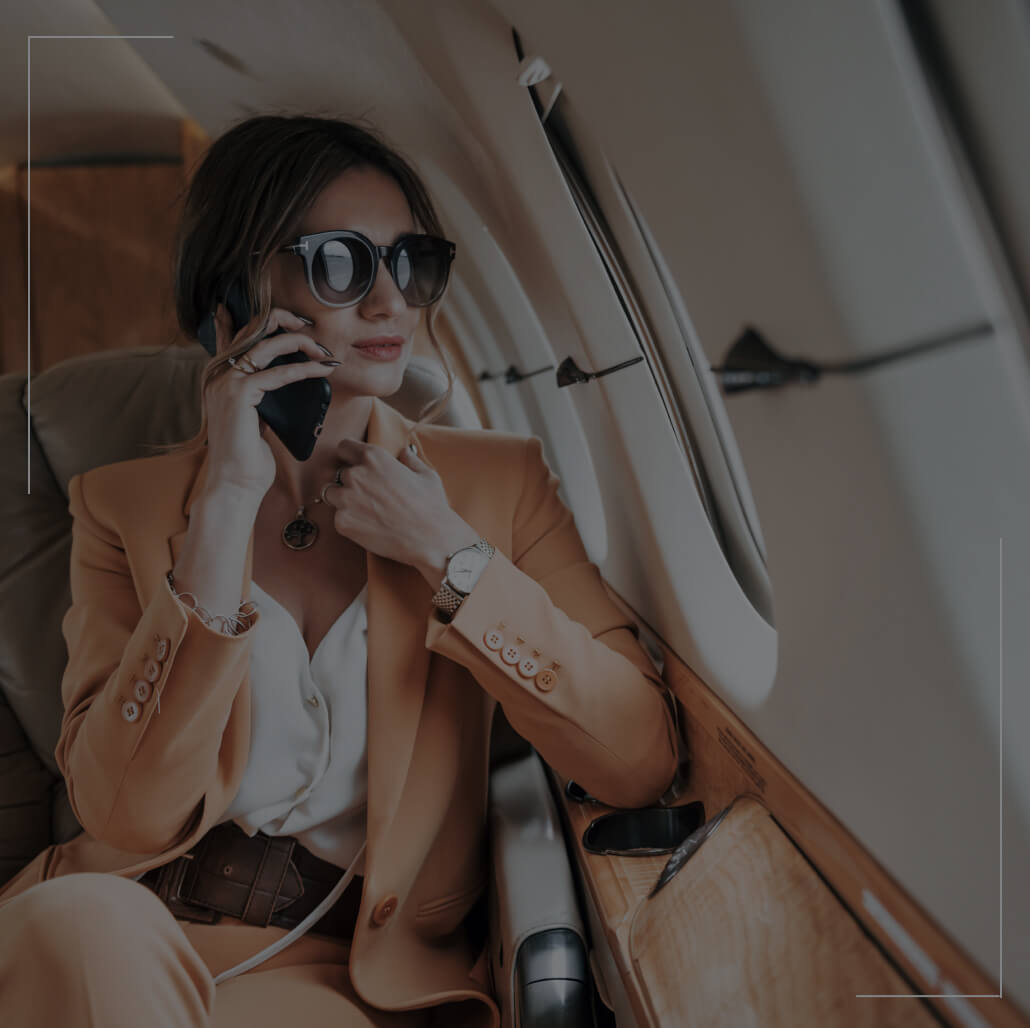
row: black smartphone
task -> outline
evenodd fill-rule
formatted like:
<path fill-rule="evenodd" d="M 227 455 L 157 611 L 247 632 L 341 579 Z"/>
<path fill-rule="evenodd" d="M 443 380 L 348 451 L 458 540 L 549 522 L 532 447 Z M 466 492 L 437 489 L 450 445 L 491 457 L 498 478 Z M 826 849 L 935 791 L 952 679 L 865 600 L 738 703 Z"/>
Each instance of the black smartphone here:
<path fill-rule="evenodd" d="M 296 460 L 305 462 L 311 455 L 330 405 L 332 393 L 329 382 L 323 377 L 300 380 L 266 393 L 257 408 L 258 414 L 278 436 Z M 235 334 L 250 320 L 251 316 L 242 288 L 234 281 L 223 300 L 232 320 Z M 197 337 L 209 354 L 214 356 L 216 351 L 216 333 L 213 315 L 208 314 L 198 328 Z M 304 352 L 295 351 L 275 358 L 267 367 L 310 360 Z M 271 335 L 281 334 L 285 330 L 279 329 Z"/>

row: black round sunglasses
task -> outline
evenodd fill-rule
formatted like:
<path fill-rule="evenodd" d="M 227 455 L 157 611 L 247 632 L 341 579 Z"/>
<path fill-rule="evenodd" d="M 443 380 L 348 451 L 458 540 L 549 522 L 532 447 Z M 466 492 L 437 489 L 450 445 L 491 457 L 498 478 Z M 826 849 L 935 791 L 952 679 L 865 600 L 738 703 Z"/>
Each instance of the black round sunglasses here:
<path fill-rule="evenodd" d="M 455 243 L 442 238 L 423 234 L 406 234 L 390 245 L 377 245 L 359 232 L 347 230 L 334 230 L 300 236 L 294 243 L 281 248 L 280 252 L 291 253 L 303 258 L 309 289 L 318 301 L 329 307 L 347 307 L 359 303 L 373 287 L 381 258 L 385 258 L 392 278 L 409 306 L 424 307 L 436 301 L 445 289 L 456 250 Z"/>

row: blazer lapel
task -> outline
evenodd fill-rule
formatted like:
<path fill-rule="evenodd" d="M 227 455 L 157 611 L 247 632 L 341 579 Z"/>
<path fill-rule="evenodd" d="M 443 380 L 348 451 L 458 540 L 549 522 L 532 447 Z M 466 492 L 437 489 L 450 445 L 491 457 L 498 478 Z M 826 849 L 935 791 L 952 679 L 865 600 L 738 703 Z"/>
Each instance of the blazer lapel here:
<path fill-rule="evenodd" d="M 368 706 L 367 723 L 368 791 L 367 825 L 369 861 L 375 858 L 376 845 L 394 818 L 409 766 L 422 711 L 430 653 L 425 644 L 426 620 L 433 591 L 416 568 L 368 553 L 366 558 L 368 579 Z M 375 399 L 369 423 L 367 442 L 383 447 L 396 457 L 409 442 L 415 442 L 421 459 L 426 460 L 409 421 L 382 401 Z"/>

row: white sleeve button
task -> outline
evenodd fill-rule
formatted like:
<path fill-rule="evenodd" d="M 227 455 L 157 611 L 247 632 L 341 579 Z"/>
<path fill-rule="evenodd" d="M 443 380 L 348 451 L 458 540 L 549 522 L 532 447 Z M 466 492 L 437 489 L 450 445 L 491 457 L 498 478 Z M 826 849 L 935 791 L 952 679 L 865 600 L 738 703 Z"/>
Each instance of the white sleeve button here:
<path fill-rule="evenodd" d="M 518 663 L 518 671 L 521 676 L 527 678 L 533 678 L 539 669 L 539 663 L 532 657 L 525 657 Z"/>
<path fill-rule="evenodd" d="M 161 666 L 156 660 L 148 657 L 144 665 L 143 677 L 148 681 L 152 683 L 156 682 L 161 677 Z"/>
<path fill-rule="evenodd" d="M 127 722 L 134 722 L 139 719 L 141 711 L 140 705 L 134 701 L 127 701 L 122 704 L 121 711 L 123 719 Z"/>
<path fill-rule="evenodd" d="M 161 638 L 156 642 L 155 653 L 155 657 L 157 661 L 164 661 L 167 657 L 169 650 L 169 639 Z"/>
<path fill-rule="evenodd" d="M 139 679 L 134 683 L 133 694 L 140 703 L 145 703 L 150 697 L 153 691 L 151 683 L 143 679 Z"/>
<path fill-rule="evenodd" d="M 491 651 L 499 651 L 504 644 L 504 636 L 498 629 L 489 629 L 484 635 L 484 643 Z"/>

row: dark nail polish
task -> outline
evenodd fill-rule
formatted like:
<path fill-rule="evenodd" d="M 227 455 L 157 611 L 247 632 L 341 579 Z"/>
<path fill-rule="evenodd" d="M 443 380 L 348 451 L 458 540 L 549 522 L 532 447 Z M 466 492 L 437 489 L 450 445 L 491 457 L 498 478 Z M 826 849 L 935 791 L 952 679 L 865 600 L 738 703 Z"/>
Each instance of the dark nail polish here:
<path fill-rule="evenodd" d="M 335 360 L 324 360 L 319 363 L 323 365 L 332 367 L 339 366 L 342 362 Z"/>
<path fill-rule="evenodd" d="M 327 356 L 332 357 L 332 351 L 323 345 L 316 342 L 316 344 Z"/>

